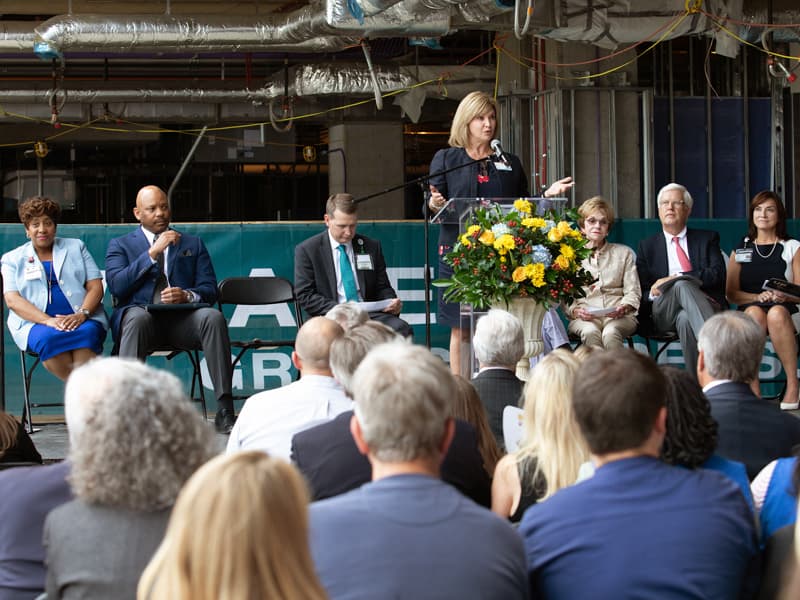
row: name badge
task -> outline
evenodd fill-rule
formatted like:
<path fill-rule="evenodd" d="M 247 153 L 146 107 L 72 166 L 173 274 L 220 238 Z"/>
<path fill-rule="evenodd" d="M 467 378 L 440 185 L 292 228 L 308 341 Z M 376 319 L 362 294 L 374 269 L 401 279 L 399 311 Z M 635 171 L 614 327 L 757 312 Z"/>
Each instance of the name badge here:
<path fill-rule="evenodd" d="M 509 165 L 507 165 L 502 162 L 493 162 L 494 166 L 496 170 L 501 171 L 512 171 L 512 167 Z"/>
<path fill-rule="evenodd" d="M 42 270 L 38 264 L 30 264 L 25 267 L 24 274 L 24 279 L 27 281 L 40 279 L 42 274 Z"/>
<path fill-rule="evenodd" d="M 741 249 L 735 249 L 735 263 L 748 263 L 752 262 L 753 252 L 753 248 L 745 248 Z"/>
<path fill-rule="evenodd" d="M 371 256 L 368 254 L 356 254 L 356 266 L 357 270 L 373 270 L 373 265 Z"/>

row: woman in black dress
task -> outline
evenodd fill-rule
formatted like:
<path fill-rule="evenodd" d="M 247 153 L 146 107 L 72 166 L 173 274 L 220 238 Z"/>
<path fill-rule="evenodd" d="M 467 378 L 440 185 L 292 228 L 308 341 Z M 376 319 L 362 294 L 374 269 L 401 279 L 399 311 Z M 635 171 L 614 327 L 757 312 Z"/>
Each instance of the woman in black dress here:
<path fill-rule="evenodd" d="M 748 234 L 730 256 L 727 274 L 726 294 L 728 299 L 762 326 L 770 337 L 786 374 L 787 384 L 781 408 L 791 410 L 798 408 L 797 348 L 795 341 L 795 329 L 791 315 L 797 312 L 796 300 L 774 291 L 762 289 L 764 281 L 769 278 L 775 278 L 795 283 L 800 282 L 800 241 L 789 239 L 786 228 L 786 213 L 780 197 L 772 191 L 761 191 L 753 198 L 750 205 Z"/>
<path fill-rule="evenodd" d="M 529 196 L 528 180 L 519 158 L 512 154 L 505 154 L 508 165 L 500 161 L 486 161 L 470 164 L 470 162 L 486 158 L 493 154 L 491 143 L 495 136 L 497 127 L 497 106 L 495 100 L 487 93 L 475 91 L 464 97 L 457 108 L 452 122 L 448 148 L 437 151 L 430 164 L 430 196 L 427 204 L 432 214 L 437 213 L 450 198 L 516 198 Z M 459 374 L 462 336 L 459 304 L 444 302 L 440 291 L 437 315 L 437 323 L 451 328 L 450 349 L 450 367 L 453 374 Z M 444 256 L 452 250 L 459 232 L 459 224 L 441 224 L 438 246 L 439 265 L 438 278 L 450 278 L 453 270 L 443 260 Z M 571 178 L 565 178 L 555 183 L 544 193 L 545 197 L 562 196 L 572 185 Z M 443 170 L 456 169 L 440 175 Z"/>

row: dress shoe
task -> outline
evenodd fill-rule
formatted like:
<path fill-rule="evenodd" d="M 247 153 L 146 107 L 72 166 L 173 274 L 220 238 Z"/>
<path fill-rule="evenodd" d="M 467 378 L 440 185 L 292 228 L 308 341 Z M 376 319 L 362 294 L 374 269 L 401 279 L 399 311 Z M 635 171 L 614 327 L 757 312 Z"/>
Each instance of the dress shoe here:
<path fill-rule="evenodd" d="M 217 432 L 223 434 L 229 434 L 233 428 L 236 419 L 232 411 L 229 409 L 222 408 L 217 411 L 214 422 L 215 426 Z"/>

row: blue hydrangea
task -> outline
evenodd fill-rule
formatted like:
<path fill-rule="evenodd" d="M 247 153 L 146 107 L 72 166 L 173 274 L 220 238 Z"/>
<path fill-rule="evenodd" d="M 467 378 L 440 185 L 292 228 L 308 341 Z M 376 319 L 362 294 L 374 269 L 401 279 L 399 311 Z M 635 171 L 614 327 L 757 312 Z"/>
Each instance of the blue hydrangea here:
<path fill-rule="evenodd" d="M 511 234 L 512 232 L 510 228 L 504 223 L 499 223 L 492 226 L 491 230 L 495 237 L 498 238 L 502 235 L 507 234 Z"/>
<path fill-rule="evenodd" d="M 549 232 L 556 225 L 554 221 L 552 220 L 545 220 L 545 225 L 541 229 L 545 234 Z"/>
<path fill-rule="evenodd" d="M 547 269 L 552 263 L 552 257 L 550 251 L 545 247 L 541 245 L 533 245 L 531 251 L 531 258 L 533 263 L 542 263 Z"/>

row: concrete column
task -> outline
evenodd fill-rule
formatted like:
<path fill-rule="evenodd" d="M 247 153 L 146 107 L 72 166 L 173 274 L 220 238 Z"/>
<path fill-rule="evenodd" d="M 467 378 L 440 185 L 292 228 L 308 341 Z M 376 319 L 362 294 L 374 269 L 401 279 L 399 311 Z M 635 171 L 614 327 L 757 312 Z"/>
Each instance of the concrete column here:
<path fill-rule="evenodd" d="M 403 125 L 400 121 L 392 123 L 384 122 L 351 122 L 334 125 L 329 128 L 329 146 L 331 150 L 341 147 L 346 158 L 346 178 L 340 152 L 330 152 L 329 157 L 329 193 L 347 192 L 358 198 L 404 183 L 404 156 Z M 402 189 L 365 201 L 359 208 L 360 219 L 404 219 L 404 194 Z"/>

